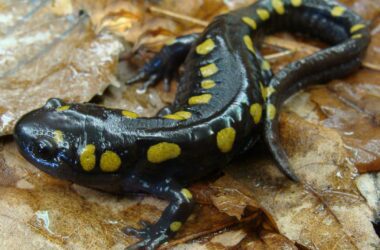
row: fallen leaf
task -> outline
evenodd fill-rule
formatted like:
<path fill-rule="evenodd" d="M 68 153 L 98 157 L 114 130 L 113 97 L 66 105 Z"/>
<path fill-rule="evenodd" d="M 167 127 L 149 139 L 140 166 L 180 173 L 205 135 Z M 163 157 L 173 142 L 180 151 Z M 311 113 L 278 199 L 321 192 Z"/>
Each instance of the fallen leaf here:
<path fill-rule="evenodd" d="M 16 121 L 24 114 L 43 105 L 49 97 L 59 97 L 72 102 L 85 102 L 90 100 L 94 95 L 102 93 L 106 87 L 112 84 L 119 85 L 114 75 L 118 56 L 123 48 L 121 44 L 113 35 L 106 33 L 95 35 L 85 15 L 58 16 L 50 12 L 48 3 L 42 4 L 50 1 L 41 1 L 39 6 L 21 5 L 17 8 L 7 10 L 3 15 L 23 17 L 35 9 L 36 13 L 24 21 L 8 24 L 0 38 L 0 85 L 2 89 L 0 96 L 0 135 L 11 134 Z"/>
<path fill-rule="evenodd" d="M 250 188 L 256 199 L 266 212 L 270 214 L 280 233 L 302 246 L 312 249 L 374 249 L 380 242 L 370 222 L 374 219 L 374 214 L 355 187 L 353 179 L 355 168 L 346 160 L 347 154 L 341 137 L 336 131 L 306 121 L 292 113 L 283 113 L 281 121 L 281 137 L 296 173 L 301 178 L 303 185 L 292 183 L 283 176 L 275 167 L 273 163 L 264 156 L 256 160 L 248 159 L 228 168 L 227 172 L 239 182 Z"/>

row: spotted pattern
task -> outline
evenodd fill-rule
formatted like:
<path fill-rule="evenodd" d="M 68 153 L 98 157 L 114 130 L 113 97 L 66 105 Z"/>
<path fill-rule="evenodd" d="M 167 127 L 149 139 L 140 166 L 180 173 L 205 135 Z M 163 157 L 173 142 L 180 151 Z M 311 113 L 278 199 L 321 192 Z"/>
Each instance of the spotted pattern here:
<path fill-rule="evenodd" d="M 355 34 L 357 35 L 353 35 L 352 38 L 353 39 L 359 39 L 363 37 L 361 34 Z"/>
<path fill-rule="evenodd" d="M 123 110 L 122 113 L 123 116 L 131 119 L 135 119 L 139 117 L 139 115 L 131 111 L 125 110 Z"/>
<path fill-rule="evenodd" d="M 262 69 L 267 71 L 271 69 L 270 63 L 268 61 L 264 60 L 263 61 L 261 65 Z"/>
<path fill-rule="evenodd" d="M 242 21 L 254 30 L 258 29 L 257 28 L 257 24 L 255 20 L 249 17 L 244 17 L 243 16 Z"/>
<path fill-rule="evenodd" d="M 59 112 L 69 110 L 70 108 L 70 106 L 68 105 L 63 106 L 59 107 L 55 110 Z"/>
<path fill-rule="evenodd" d="M 252 40 L 249 35 L 245 35 L 243 38 L 243 40 L 246 46 L 250 52 L 255 53 L 254 45 Z"/>
<path fill-rule="evenodd" d="M 190 112 L 184 111 L 178 111 L 178 112 L 171 114 L 165 115 L 164 118 L 175 120 L 185 120 L 191 118 L 192 114 Z"/>
<path fill-rule="evenodd" d="M 354 33 L 366 27 L 365 26 L 364 24 L 357 24 L 353 26 L 352 26 L 350 30 L 351 33 Z"/>
<path fill-rule="evenodd" d="M 212 98 L 212 95 L 210 94 L 203 94 L 198 96 L 194 96 L 190 98 L 189 97 L 188 104 L 191 105 L 208 104 Z"/>
<path fill-rule="evenodd" d="M 291 0 L 291 3 L 293 7 L 300 7 L 302 4 L 302 0 Z"/>
<path fill-rule="evenodd" d="M 201 74 L 204 78 L 209 77 L 215 74 L 219 71 L 218 67 L 213 63 L 206 65 L 200 68 L 200 70 Z"/>
<path fill-rule="evenodd" d="M 192 114 L 190 112 L 186 111 L 179 111 L 175 113 L 175 114 L 184 118 L 184 119 L 188 119 L 191 118 Z"/>
<path fill-rule="evenodd" d="M 217 145 L 219 149 L 222 153 L 227 153 L 231 151 L 233 147 L 233 145 L 235 141 L 236 136 L 236 132 L 234 128 L 231 127 L 220 130 L 217 134 Z"/>
<path fill-rule="evenodd" d="M 180 230 L 179 229 L 182 227 L 182 223 L 179 221 L 175 221 L 170 224 L 170 229 L 172 232 L 176 232 Z"/>
<path fill-rule="evenodd" d="M 284 5 L 282 1 L 283 0 L 272 0 L 271 2 L 274 9 L 279 15 L 281 15 L 285 14 L 285 10 Z"/>
<path fill-rule="evenodd" d="M 261 105 L 258 103 L 256 103 L 250 106 L 250 113 L 252 117 L 255 124 L 259 124 L 261 120 L 262 114 L 262 110 L 263 110 Z"/>
<path fill-rule="evenodd" d="M 212 39 L 208 39 L 203 42 L 204 43 L 199 44 L 196 48 L 196 53 L 200 55 L 206 55 L 210 53 L 216 46 L 213 40 Z"/>
<path fill-rule="evenodd" d="M 58 144 L 62 143 L 64 140 L 63 132 L 60 130 L 56 130 L 53 132 L 53 136 L 55 137 L 53 137 L 55 142 Z"/>
<path fill-rule="evenodd" d="M 181 190 L 182 195 L 183 195 L 189 203 L 190 199 L 191 201 L 193 197 L 192 194 L 188 189 L 184 188 Z"/>
<path fill-rule="evenodd" d="M 267 100 L 275 91 L 275 90 L 272 86 L 266 87 L 260 82 L 259 84 L 260 84 L 261 93 L 264 100 Z"/>
<path fill-rule="evenodd" d="M 256 10 L 257 14 L 262 21 L 265 21 L 269 19 L 270 18 L 270 14 L 269 11 L 268 11 L 265 9 L 260 8 Z"/>
<path fill-rule="evenodd" d="M 267 117 L 271 120 L 273 120 L 275 118 L 276 114 L 276 109 L 274 105 L 272 104 L 268 104 L 267 107 Z"/>
<path fill-rule="evenodd" d="M 338 17 L 343 15 L 346 10 L 344 7 L 340 6 L 335 6 L 331 11 L 331 15 L 335 17 Z"/>
<path fill-rule="evenodd" d="M 108 150 L 101 155 L 100 162 L 100 169 L 104 172 L 114 172 L 118 170 L 120 168 L 121 164 L 121 160 L 119 156 L 115 152 Z"/>
<path fill-rule="evenodd" d="M 94 169 L 96 162 L 95 149 L 95 145 L 91 144 L 88 144 L 83 148 L 81 153 L 80 156 L 80 163 L 84 171 L 90 171 Z"/>
<path fill-rule="evenodd" d="M 162 142 L 157 144 L 150 147 L 147 152 L 147 158 L 149 162 L 158 164 L 159 163 L 165 162 L 165 161 L 177 158 L 181 153 L 181 148 L 177 144 L 165 142 Z"/>
<path fill-rule="evenodd" d="M 210 89 L 215 87 L 216 85 L 215 81 L 211 80 L 205 80 L 201 82 L 201 87 L 204 89 Z"/>

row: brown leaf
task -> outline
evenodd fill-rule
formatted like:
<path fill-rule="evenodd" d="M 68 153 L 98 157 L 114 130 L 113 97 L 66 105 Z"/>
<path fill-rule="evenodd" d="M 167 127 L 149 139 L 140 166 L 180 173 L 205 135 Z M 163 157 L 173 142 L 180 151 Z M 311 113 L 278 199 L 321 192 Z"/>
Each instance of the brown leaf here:
<path fill-rule="evenodd" d="M 355 172 L 353 167 L 345 159 L 347 155 L 342 139 L 336 131 L 310 123 L 293 114 L 284 113 L 281 120 L 281 135 L 283 143 L 289 154 L 291 162 L 296 174 L 300 176 L 304 185 L 291 183 L 274 167 L 273 163 L 265 158 L 243 161 L 237 166 L 229 168 L 228 172 L 238 181 L 249 187 L 255 195 L 256 199 L 267 213 L 271 214 L 278 228 L 280 233 L 302 245 L 311 249 L 373 249 L 380 242 L 374 231 L 370 222 L 374 217 L 374 215 L 356 189 L 352 177 Z"/>
<path fill-rule="evenodd" d="M 67 101 L 83 102 L 88 101 L 95 95 L 102 92 L 111 83 L 118 85 L 117 79 L 113 76 L 118 55 L 123 48 L 121 44 L 113 35 L 104 33 L 96 36 L 93 32 L 85 16 L 80 17 L 73 15 L 60 17 L 50 12 L 48 5 L 24 22 L 10 24 L 4 29 L 4 33 L 0 38 L 1 53 L 0 70 L 2 90 L 0 94 L 0 135 L 10 134 L 17 119 L 27 112 L 42 106 L 49 97 L 60 97 Z M 26 5 L 21 5 L 17 8 L 7 9 L 5 13 L 12 17 L 20 17 L 31 11 L 36 6 Z"/>
<path fill-rule="evenodd" d="M 380 217 L 380 191 L 379 193 L 380 187 L 380 172 L 376 172 L 378 173 L 372 173 L 364 174 L 359 177 L 355 180 L 357 186 L 361 193 L 366 199 L 369 206 L 376 212 L 377 216 L 377 221 L 379 221 Z"/>
<path fill-rule="evenodd" d="M 299 249 L 294 245 L 294 243 L 285 237 L 277 233 L 275 233 L 268 231 L 264 231 L 260 233 L 259 237 L 244 244 L 243 249 L 250 250 L 273 250 L 280 249 L 295 250 Z"/>
<path fill-rule="evenodd" d="M 351 155 L 350 159 L 356 166 L 360 172 L 376 171 L 380 170 L 380 111 L 380 86 L 377 80 L 378 74 L 372 71 L 363 71 L 344 80 L 334 82 L 326 88 L 316 88 L 310 91 L 311 95 L 310 98 L 317 105 L 324 117 L 321 119 L 324 125 L 336 129 L 340 134 Z"/>
<path fill-rule="evenodd" d="M 230 216 L 235 216 L 239 221 L 243 215 L 246 209 L 248 209 L 251 211 L 255 211 L 259 210 L 259 206 L 253 196 L 250 190 L 241 185 L 240 183 L 228 176 L 224 176 L 215 182 L 211 184 L 211 188 L 214 190 L 214 194 L 211 196 L 211 200 L 218 210 L 227 214 Z"/>
<path fill-rule="evenodd" d="M 302 93 L 290 101 L 282 118 L 281 124 L 282 140 L 291 158 L 292 164 L 306 185 L 292 184 L 275 168 L 268 155 L 263 153 L 256 146 L 254 159 L 238 160 L 226 171 L 230 174 L 209 185 L 200 184 L 190 188 L 199 205 L 177 236 L 162 248 L 191 249 L 219 249 L 232 248 L 255 249 L 296 249 L 293 240 L 300 246 L 312 249 L 373 249 L 380 244 L 369 221 L 375 216 L 356 188 L 352 178 L 358 174 L 350 161 L 358 164 L 365 171 L 377 169 L 378 114 L 377 71 L 364 71 L 347 80 L 335 82 L 327 87 L 318 87 Z M 0 218 L 3 223 L 0 229 L 0 246 L 7 248 L 29 248 L 122 249 L 139 239 L 122 234 L 121 229 L 126 225 L 138 227 L 141 219 L 153 222 L 157 220 L 168 203 L 151 197 L 118 197 L 57 180 L 44 174 L 23 160 L 16 150 L 13 142 L 7 140 L 0 149 Z M 252 1 L 241 0 L 231 1 L 208 0 L 202 1 L 162 1 L 153 7 L 149 1 L 61 1 L 55 1 L 56 6 L 44 12 L 52 11 L 45 22 L 62 31 L 77 20 L 76 14 L 82 7 L 89 14 L 96 31 L 108 29 L 135 43 L 134 49 L 143 46 L 156 52 L 169 37 L 189 32 L 198 31 L 215 15 Z M 27 105 L 18 103 L 17 111 L 33 102 L 36 107 L 42 104 L 47 96 L 46 91 L 54 90 L 54 85 L 45 84 L 34 92 L 26 88 L 37 79 L 43 82 L 59 82 L 58 93 L 53 93 L 72 101 L 85 101 L 104 89 L 113 79 L 114 61 L 122 46 L 111 35 L 103 34 L 96 38 L 90 26 L 84 22 L 76 29 L 40 58 L 21 70 L 21 74 L 4 83 L 11 93 L 33 93 Z M 132 109 L 143 115 L 153 115 L 174 98 L 175 88 L 169 93 L 162 93 L 162 85 L 157 86 L 144 95 L 136 93 L 138 86 L 117 88 L 111 87 L 102 98 L 101 103 L 113 107 Z M 276 70 L 288 62 L 308 55 L 324 45 L 288 35 L 280 35 L 268 39 L 269 49 L 265 49 L 266 53 L 279 53 L 270 58 L 278 59 L 274 65 Z M 361 176 L 357 183 L 372 209 L 376 210 L 379 186 Z M 374 19 L 378 14 L 377 1 L 368 0 L 350 1 L 345 1 L 369 19 Z M 373 33 L 374 37 L 366 62 L 374 69 L 378 68 L 377 24 L 375 20 Z M 17 63 L 45 46 L 44 42 L 17 51 Z M 15 24 L 27 6 L 12 9 L 10 27 Z M 130 70 L 123 61 L 119 66 L 121 82 L 130 77 Z M 35 25 L 41 16 L 37 17 L 23 25 L 27 27 Z M 0 4 L 0 12 L 11 11 L 8 7 Z M 0 104 L 0 112 L 5 113 L 8 108 Z M 268 218 L 258 211 L 259 203 Z M 0 31 L 5 34 L 7 27 L 0 26 Z M 279 49 L 274 45 L 284 46 L 287 50 Z M 71 11 L 73 16 L 65 17 Z"/>

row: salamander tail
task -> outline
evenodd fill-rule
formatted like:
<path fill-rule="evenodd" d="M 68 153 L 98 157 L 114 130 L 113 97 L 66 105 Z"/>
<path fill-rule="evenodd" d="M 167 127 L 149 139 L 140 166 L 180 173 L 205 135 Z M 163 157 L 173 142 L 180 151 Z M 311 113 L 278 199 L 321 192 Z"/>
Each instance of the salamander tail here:
<path fill-rule="evenodd" d="M 362 53 L 368 45 L 369 41 L 369 33 L 367 29 L 363 29 L 360 38 L 350 38 L 335 46 L 320 51 L 304 59 L 292 63 L 285 67 L 272 78 L 268 85 L 262 87 L 262 91 L 265 102 L 266 116 L 264 126 L 264 138 L 280 170 L 287 176 L 294 181 L 298 181 L 298 179 L 291 169 L 288 158 L 284 150 L 280 144 L 279 135 L 279 129 L 278 118 L 279 110 L 285 100 L 293 94 L 302 89 L 312 84 L 323 83 L 336 78 L 340 78 L 345 76 L 360 68 L 361 64 Z"/>
<path fill-rule="evenodd" d="M 299 179 L 292 169 L 289 162 L 288 157 L 280 142 L 279 134 L 279 130 L 278 119 L 274 118 L 276 110 L 272 104 L 266 104 L 266 114 L 267 118 L 265 122 L 264 129 L 264 139 L 268 147 L 271 152 L 272 156 L 275 161 L 278 168 L 284 174 L 290 179 L 295 182 L 299 182 Z"/>

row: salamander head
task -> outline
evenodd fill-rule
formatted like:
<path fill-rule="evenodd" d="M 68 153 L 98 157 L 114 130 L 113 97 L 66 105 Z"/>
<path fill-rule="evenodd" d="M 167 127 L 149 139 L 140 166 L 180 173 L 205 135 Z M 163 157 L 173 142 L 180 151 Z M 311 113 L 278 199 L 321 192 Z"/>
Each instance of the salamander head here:
<path fill-rule="evenodd" d="M 66 119 L 68 118 L 56 111 L 65 109 L 65 104 L 59 99 L 50 99 L 44 107 L 33 111 L 23 116 L 16 124 L 14 132 L 14 137 L 23 156 L 34 165 L 51 175 L 62 178 L 73 175 L 73 171 L 71 167 L 74 152 L 72 149 L 75 142 L 75 134 L 64 134 L 65 129 L 71 121 Z"/>

